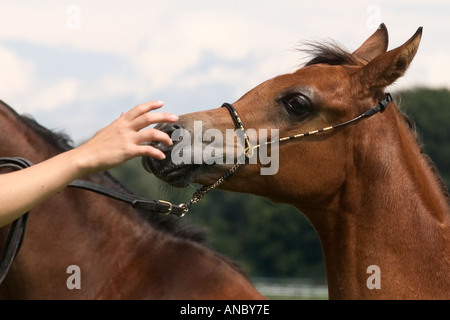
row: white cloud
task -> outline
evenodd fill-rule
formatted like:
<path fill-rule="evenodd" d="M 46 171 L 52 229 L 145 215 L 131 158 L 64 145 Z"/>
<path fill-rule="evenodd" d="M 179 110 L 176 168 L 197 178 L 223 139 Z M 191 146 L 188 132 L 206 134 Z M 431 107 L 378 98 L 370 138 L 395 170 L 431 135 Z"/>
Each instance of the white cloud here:
<path fill-rule="evenodd" d="M 76 80 L 70 79 L 62 79 L 62 80 L 47 86 L 36 92 L 31 102 L 26 105 L 33 106 L 32 110 L 28 109 L 27 111 L 30 112 L 36 110 L 40 110 L 49 111 L 73 102 L 77 96 L 79 85 Z"/>
<path fill-rule="evenodd" d="M 12 51 L 6 48 L 0 47 L 0 68 L 1 72 L 0 83 L 0 95 L 1 99 L 6 100 L 10 99 L 12 100 L 27 94 L 27 89 L 33 85 L 34 66 L 33 62 L 21 59 Z"/>
<path fill-rule="evenodd" d="M 111 74 L 109 75 L 105 75 L 100 78 L 97 83 L 92 84 L 92 89 L 86 88 L 86 92 L 85 97 L 94 100 L 98 99 L 105 95 L 113 93 L 116 95 L 120 96 L 129 94 L 131 92 L 140 92 L 144 91 L 144 86 L 139 83 L 139 81 L 134 81 L 125 78 L 121 76 Z"/>
<path fill-rule="evenodd" d="M 445 86 L 450 88 L 450 79 L 449 75 L 450 67 L 449 55 L 445 53 L 437 52 L 428 55 L 424 57 L 424 61 L 426 61 L 426 72 L 423 82 L 433 86 L 441 87 Z"/>

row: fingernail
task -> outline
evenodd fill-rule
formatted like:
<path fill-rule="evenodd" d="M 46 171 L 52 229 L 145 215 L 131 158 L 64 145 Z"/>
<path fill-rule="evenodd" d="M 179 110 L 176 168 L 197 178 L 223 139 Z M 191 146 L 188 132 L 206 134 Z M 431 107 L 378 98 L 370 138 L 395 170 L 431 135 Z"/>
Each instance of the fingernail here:
<path fill-rule="evenodd" d="M 171 114 L 170 119 L 174 121 L 177 121 L 179 118 L 177 115 Z"/>

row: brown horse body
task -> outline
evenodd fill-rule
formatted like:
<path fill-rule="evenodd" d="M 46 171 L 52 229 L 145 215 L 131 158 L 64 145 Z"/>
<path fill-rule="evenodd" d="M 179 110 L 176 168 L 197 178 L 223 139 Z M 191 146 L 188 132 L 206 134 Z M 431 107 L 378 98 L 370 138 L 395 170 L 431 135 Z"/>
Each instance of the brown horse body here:
<path fill-rule="evenodd" d="M 153 224 L 143 214 L 120 202 L 86 191 L 67 188 L 60 193 L 33 209 L 30 214 L 24 243 L 20 252 L 16 258 L 6 279 L 0 286 L 0 298 L 17 299 L 255 299 L 262 298 L 247 279 L 232 263 L 193 239 L 198 233 L 185 230 L 174 221 L 157 215 L 152 216 Z M 0 156 L 20 156 L 37 163 L 65 150 L 67 146 L 61 138 L 34 123 L 19 116 L 2 102 L 0 108 Z M 89 180 L 109 186 L 121 188 L 108 174 L 90 175 Z M 68 266 L 79 266 L 80 289 L 68 287 L 67 282 L 74 272 Z M 0 240 L 4 243 L 8 228 L 0 228 Z"/>
<path fill-rule="evenodd" d="M 292 204 L 306 215 L 316 230 L 322 242 L 326 266 L 330 298 L 345 299 L 450 299 L 450 230 L 449 196 L 427 157 L 421 153 L 415 134 L 405 117 L 391 101 L 386 110 L 369 118 L 338 129 L 281 143 L 270 152 L 279 152 L 279 169 L 275 175 L 260 175 L 261 165 L 245 164 L 222 185 L 223 189 L 260 195 L 275 201 Z M 280 137 L 289 136 L 322 128 L 349 120 L 363 113 L 384 98 L 384 88 L 403 75 L 417 51 L 422 29 L 403 45 L 387 52 L 388 38 L 386 27 L 382 25 L 356 52 L 350 53 L 334 46 L 314 44 L 312 60 L 294 73 L 279 76 L 262 83 L 233 104 L 246 128 L 278 128 Z M 226 164 L 200 165 L 191 171 L 183 170 L 184 164 L 173 166 L 168 156 L 165 165 L 148 160 L 146 166 L 162 179 L 180 186 L 192 181 L 207 185 L 214 183 L 231 166 Z M 224 132 L 234 126 L 225 107 L 181 116 L 177 125 L 163 124 L 160 129 L 170 132 L 179 127 L 192 131 L 194 121 L 202 121 L 203 129 L 215 128 Z M 172 148 L 165 148 L 166 155 L 170 155 Z"/>

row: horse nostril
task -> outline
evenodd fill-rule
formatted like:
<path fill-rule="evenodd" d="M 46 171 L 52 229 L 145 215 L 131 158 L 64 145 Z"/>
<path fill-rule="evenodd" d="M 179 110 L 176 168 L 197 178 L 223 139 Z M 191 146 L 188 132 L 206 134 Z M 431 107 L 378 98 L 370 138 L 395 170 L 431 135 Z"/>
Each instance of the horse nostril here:
<path fill-rule="evenodd" d="M 166 123 L 165 125 L 160 128 L 160 130 L 164 132 L 169 135 L 169 136 L 172 140 L 173 134 L 174 132 L 178 130 L 182 130 L 183 128 L 183 126 L 181 124 L 177 123 Z"/>
<path fill-rule="evenodd" d="M 172 135 L 174 131 L 183 129 L 183 125 L 179 123 L 161 123 L 157 125 L 154 128 L 159 130 L 167 134 L 172 138 Z M 167 146 L 163 143 L 156 141 L 150 141 L 148 144 L 159 149 L 164 152 L 165 152 L 169 151 L 172 147 L 171 146 Z"/>
<path fill-rule="evenodd" d="M 155 129 L 157 129 L 168 134 L 170 136 L 175 130 L 179 130 L 183 129 L 183 126 L 179 123 L 162 123 L 155 126 Z"/>
<path fill-rule="evenodd" d="M 180 124 L 178 123 L 174 123 L 172 124 L 171 125 L 171 132 L 169 133 L 172 133 L 177 130 L 182 130 L 183 128 L 184 127 Z"/>

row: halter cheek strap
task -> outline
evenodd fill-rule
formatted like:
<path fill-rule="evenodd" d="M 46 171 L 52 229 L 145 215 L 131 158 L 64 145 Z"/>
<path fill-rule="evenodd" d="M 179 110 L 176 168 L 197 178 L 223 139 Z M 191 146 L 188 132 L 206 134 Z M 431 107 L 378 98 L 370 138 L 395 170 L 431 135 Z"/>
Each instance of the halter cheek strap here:
<path fill-rule="evenodd" d="M 390 93 L 386 93 L 385 98 L 376 105 L 370 109 L 356 117 L 350 120 L 334 125 L 311 131 L 297 134 L 292 136 L 288 136 L 284 137 L 264 143 L 264 145 L 268 145 L 272 144 L 276 142 L 282 142 L 316 134 L 326 131 L 332 130 L 337 128 L 346 126 L 350 124 L 358 121 L 365 118 L 368 118 L 379 112 L 383 112 L 387 107 L 388 105 L 393 99 Z M 228 103 L 224 103 L 221 107 L 226 107 L 229 111 L 235 125 L 237 129 L 239 129 L 243 131 L 245 139 L 245 154 L 247 158 L 251 158 L 254 154 L 255 149 L 260 148 L 262 144 L 258 144 L 254 146 L 251 146 L 248 137 L 245 132 L 242 122 L 237 112 L 233 106 Z"/>
<path fill-rule="evenodd" d="M 245 146 L 244 153 L 247 158 L 251 158 L 253 155 L 253 148 L 251 148 L 250 142 L 245 130 L 242 122 L 240 117 L 235 109 L 232 104 L 226 103 L 225 103 L 221 106 L 226 108 L 229 112 L 233 120 L 236 130 L 240 130 L 243 135 L 245 143 Z"/>

